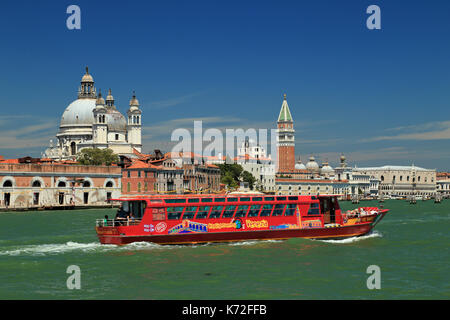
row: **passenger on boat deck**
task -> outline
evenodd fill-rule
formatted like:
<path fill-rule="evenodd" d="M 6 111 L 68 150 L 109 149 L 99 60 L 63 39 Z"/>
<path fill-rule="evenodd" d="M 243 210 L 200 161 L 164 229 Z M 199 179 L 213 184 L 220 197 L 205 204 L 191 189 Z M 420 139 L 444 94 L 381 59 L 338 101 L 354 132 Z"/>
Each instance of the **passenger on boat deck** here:
<path fill-rule="evenodd" d="M 127 220 L 128 224 L 130 221 L 134 222 L 135 220 L 135 219 L 132 213 L 129 213 L 129 215 L 127 215 Z"/>
<path fill-rule="evenodd" d="M 116 220 L 122 221 L 127 219 L 127 215 L 128 215 L 126 211 L 124 211 L 122 205 L 118 210 L 116 214 L 115 219 Z"/>
<path fill-rule="evenodd" d="M 107 226 L 108 215 L 105 215 L 104 218 L 103 222 L 104 226 Z"/>

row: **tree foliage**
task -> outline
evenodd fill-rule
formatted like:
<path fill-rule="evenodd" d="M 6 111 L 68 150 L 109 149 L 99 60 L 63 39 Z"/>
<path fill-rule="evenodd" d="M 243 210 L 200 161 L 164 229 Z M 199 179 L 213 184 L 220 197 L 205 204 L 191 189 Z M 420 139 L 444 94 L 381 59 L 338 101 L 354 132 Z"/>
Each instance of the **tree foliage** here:
<path fill-rule="evenodd" d="M 254 183 L 255 185 L 256 180 L 253 175 L 249 172 L 243 170 L 242 166 L 238 164 L 231 164 L 226 163 L 218 165 L 220 169 L 221 173 L 221 182 L 228 186 L 230 188 L 238 188 L 241 181 L 248 182 L 250 189 L 253 189 Z"/>
<path fill-rule="evenodd" d="M 104 165 L 109 166 L 113 163 L 119 162 L 119 158 L 117 154 L 116 154 L 110 149 L 88 148 L 83 148 L 77 155 L 77 160 L 80 164 L 85 165 Z"/>

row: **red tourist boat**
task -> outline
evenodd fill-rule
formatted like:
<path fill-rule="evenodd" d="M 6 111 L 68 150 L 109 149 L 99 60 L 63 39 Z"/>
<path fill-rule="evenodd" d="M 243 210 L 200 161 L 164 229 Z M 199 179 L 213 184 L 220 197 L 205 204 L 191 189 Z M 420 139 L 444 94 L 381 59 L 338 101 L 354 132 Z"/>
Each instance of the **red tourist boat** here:
<path fill-rule="evenodd" d="M 120 201 L 122 205 L 119 215 L 123 215 L 122 219 L 99 219 L 96 223 L 96 232 L 101 243 L 119 245 L 142 241 L 160 244 L 191 244 L 213 242 L 228 242 L 232 241 L 301 238 L 324 239 L 340 239 L 367 234 L 385 215 L 390 210 L 373 207 L 365 207 L 342 213 L 338 201 L 338 195 L 298 196 L 280 196 L 253 194 L 221 195 L 139 196 L 128 198 L 113 199 L 113 201 Z"/>

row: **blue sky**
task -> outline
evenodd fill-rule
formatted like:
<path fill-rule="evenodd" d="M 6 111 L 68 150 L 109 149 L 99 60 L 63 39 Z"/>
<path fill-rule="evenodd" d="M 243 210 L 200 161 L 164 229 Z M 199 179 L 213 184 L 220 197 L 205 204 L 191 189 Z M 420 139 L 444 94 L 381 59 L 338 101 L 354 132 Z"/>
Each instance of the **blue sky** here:
<path fill-rule="evenodd" d="M 287 95 L 296 130 L 296 153 L 305 161 L 312 154 L 321 161 L 326 159 L 335 166 L 342 151 L 352 165 L 365 166 L 392 164 L 411 165 L 450 171 L 450 42 L 449 1 L 126 1 L 5 1 L 0 7 L 0 155 L 11 157 L 30 155 L 39 156 L 57 132 L 60 117 L 69 103 L 76 99 L 76 91 L 87 64 L 94 78 L 96 87 L 104 92 L 111 87 L 119 110 L 125 112 L 134 89 L 142 106 L 144 151 L 169 148 L 171 131 L 178 127 L 192 128 L 194 119 L 204 120 L 204 127 L 227 128 L 274 128 L 281 105 L 283 93 Z M 81 30 L 67 30 L 66 25 L 66 7 L 76 3 L 81 9 Z M 366 26 L 366 7 L 376 3 L 381 9 L 381 30 L 368 30 Z"/>

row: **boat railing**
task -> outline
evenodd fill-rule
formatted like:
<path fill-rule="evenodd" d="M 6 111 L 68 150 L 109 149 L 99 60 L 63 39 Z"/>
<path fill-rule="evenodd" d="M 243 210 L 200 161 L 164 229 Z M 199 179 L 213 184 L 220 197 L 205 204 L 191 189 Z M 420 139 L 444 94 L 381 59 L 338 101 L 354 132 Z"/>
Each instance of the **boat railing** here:
<path fill-rule="evenodd" d="M 126 226 L 130 226 L 139 225 L 142 219 L 98 219 L 96 221 L 96 226 L 99 227 L 109 227 Z"/>

